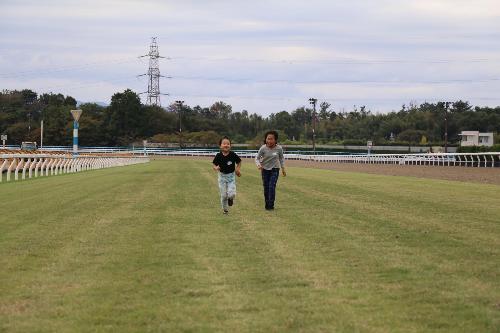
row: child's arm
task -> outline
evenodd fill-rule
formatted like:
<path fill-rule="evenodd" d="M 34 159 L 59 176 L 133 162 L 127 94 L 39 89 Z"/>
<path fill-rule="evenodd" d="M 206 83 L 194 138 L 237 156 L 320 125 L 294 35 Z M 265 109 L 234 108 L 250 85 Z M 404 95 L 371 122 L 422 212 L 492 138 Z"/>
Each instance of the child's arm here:
<path fill-rule="evenodd" d="M 282 173 L 284 177 L 286 176 L 285 165 L 285 163 L 283 150 L 282 147 L 279 151 L 278 155 L 279 161 L 281 168 Z"/>
<path fill-rule="evenodd" d="M 219 163 L 218 160 L 219 153 L 217 153 L 212 162 L 213 164 L 213 170 L 216 171 L 220 171 L 220 166 L 217 164 Z"/>
<path fill-rule="evenodd" d="M 261 147 L 258 152 L 255 159 L 255 163 L 258 169 L 261 170 L 262 170 L 262 167 L 260 162 L 261 154 L 262 156 L 263 147 Z"/>
<path fill-rule="evenodd" d="M 240 162 L 236 164 L 235 171 L 236 174 L 239 178 L 241 175 L 240 169 L 241 165 L 241 160 Z"/>

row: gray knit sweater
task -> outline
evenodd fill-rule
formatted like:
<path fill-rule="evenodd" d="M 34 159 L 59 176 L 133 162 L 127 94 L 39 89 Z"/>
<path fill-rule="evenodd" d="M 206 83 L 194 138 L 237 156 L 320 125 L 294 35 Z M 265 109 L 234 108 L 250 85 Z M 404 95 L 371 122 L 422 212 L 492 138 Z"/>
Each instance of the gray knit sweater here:
<path fill-rule="evenodd" d="M 259 150 L 255 159 L 256 166 L 262 166 L 263 169 L 270 170 L 274 168 L 284 168 L 284 160 L 283 149 L 280 145 L 276 145 L 272 148 L 267 147 L 267 145 L 262 145 Z"/>

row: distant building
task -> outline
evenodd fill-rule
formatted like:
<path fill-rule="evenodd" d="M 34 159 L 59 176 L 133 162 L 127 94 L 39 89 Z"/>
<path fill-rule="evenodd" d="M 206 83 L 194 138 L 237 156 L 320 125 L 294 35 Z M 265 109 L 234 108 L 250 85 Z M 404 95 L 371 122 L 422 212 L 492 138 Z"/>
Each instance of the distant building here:
<path fill-rule="evenodd" d="M 481 133 L 478 131 L 462 131 L 460 135 L 462 137 L 461 140 L 461 146 L 493 146 L 493 133 Z"/>

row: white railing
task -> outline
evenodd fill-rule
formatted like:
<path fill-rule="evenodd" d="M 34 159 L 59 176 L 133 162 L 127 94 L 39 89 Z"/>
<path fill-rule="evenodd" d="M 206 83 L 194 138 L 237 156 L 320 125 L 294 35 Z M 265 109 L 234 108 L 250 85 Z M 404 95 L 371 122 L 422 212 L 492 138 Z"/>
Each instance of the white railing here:
<path fill-rule="evenodd" d="M 121 156 L 117 155 L 111 156 L 83 155 L 73 156 L 69 154 L 61 153 L 50 153 L 52 154 L 36 153 L 0 152 L 0 182 L 2 182 L 5 174 L 5 181 L 24 179 L 41 176 L 55 175 L 65 173 L 71 173 L 90 170 L 144 163 L 150 162 L 148 157 L 128 156 Z"/>
<path fill-rule="evenodd" d="M 500 152 L 486 152 L 482 153 L 433 153 L 411 154 L 373 154 L 369 155 L 365 154 L 339 155 L 309 155 L 294 153 L 293 154 L 285 153 L 285 159 L 292 160 L 296 160 L 331 163 L 350 163 L 373 164 L 419 165 L 440 166 L 488 167 L 500 167 Z M 171 156 L 213 156 L 217 153 L 213 151 L 187 150 L 177 150 L 179 151 L 157 152 L 156 155 Z M 254 151 L 235 151 L 240 156 L 246 158 L 255 158 L 257 153 Z"/>
<path fill-rule="evenodd" d="M 484 153 L 434 153 L 412 154 L 387 154 L 357 155 L 296 155 L 286 157 L 289 159 L 302 160 L 320 162 L 343 163 L 381 164 L 414 165 L 447 166 L 482 167 L 500 167 L 500 152 L 486 152 Z"/>

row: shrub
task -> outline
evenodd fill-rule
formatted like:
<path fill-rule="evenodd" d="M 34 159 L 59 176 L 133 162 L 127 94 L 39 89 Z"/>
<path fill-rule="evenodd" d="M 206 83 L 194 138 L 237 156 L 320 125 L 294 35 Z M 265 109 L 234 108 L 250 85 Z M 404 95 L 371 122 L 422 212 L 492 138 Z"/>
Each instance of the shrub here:
<path fill-rule="evenodd" d="M 500 152 L 500 144 L 496 144 L 490 147 L 480 146 L 478 146 L 458 147 L 457 152 L 460 153 L 469 153 L 488 152 Z"/>

